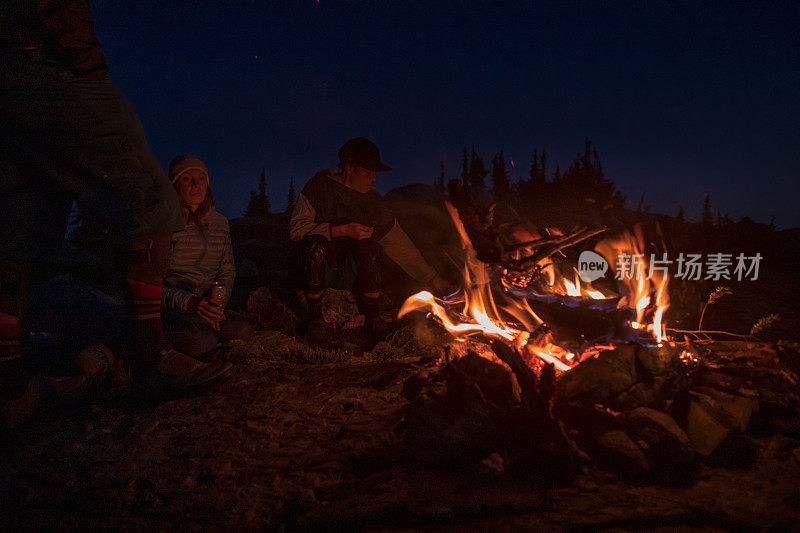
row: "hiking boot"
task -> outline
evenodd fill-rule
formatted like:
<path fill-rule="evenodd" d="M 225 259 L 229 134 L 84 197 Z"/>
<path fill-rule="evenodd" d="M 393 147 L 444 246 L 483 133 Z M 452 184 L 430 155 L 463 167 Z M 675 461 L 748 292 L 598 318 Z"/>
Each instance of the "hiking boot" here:
<path fill-rule="evenodd" d="M 4 429 L 11 430 L 16 429 L 34 417 L 47 409 L 68 404 L 86 398 L 88 390 L 88 380 L 84 375 L 77 376 L 57 377 L 34 376 L 29 380 L 27 386 L 21 396 L 12 399 L 0 398 L 0 424 Z"/>
<path fill-rule="evenodd" d="M 105 375 L 110 374 L 114 366 L 115 357 L 113 353 L 108 347 L 101 343 L 97 343 L 82 350 L 77 356 L 76 361 L 78 367 L 84 375 L 89 379 L 99 378 Z"/>
<path fill-rule="evenodd" d="M 42 410 L 47 395 L 42 381 L 36 378 L 31 378 L 28 382 L 27 386 L 24 392 L 17 398 L 12 399 L 0 398 L 0 423 L 3 429 L 12 430 L 17 428 L 32 418 Z"/>
<path fill-rule="evenodd" d="M 177 351 L 173 349 L 164 349 L 159 352 L 160 359 L 144 371 L 135 372 L 132 377 L 132 385 L 143 392 L 160 397 L 180 397 L 196 395 L 223 381 L 230 373 L 232 366 L 229 362 L 223 361 L 203 362 Z"/>

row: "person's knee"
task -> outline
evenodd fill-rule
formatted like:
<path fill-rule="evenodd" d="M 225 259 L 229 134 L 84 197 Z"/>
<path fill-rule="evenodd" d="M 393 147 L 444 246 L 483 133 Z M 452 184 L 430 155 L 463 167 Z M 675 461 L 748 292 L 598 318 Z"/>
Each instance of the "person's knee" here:
<path fill-rule="evenodd" d="M 169 253 L 170 235 L 167 231 L 136 238 L 131 240 L 129 246 L 130 257 L 126 277 L 152 285 L 160 285 L 166 273 Z"/>
<path fill-rule="evenodd" d="M 220 343 L 217 333 L 213 331 L 209 325 L 196 321 L 194 316 L 184 312 L 171 313 L 162 319 L 165 335 L 169 343 L 177 350 L 189 356 L 196 356 L 216 348 Z"/>
<path fill-rule="evenodd" d="M 223 343 L 232 340 L 241 340 L 247 342 L 253 338 L 255 331 L 253 327 L 247 318 L 235 312 L 225 311 L 225 318 L 221 326 L 220 339 Z"/>

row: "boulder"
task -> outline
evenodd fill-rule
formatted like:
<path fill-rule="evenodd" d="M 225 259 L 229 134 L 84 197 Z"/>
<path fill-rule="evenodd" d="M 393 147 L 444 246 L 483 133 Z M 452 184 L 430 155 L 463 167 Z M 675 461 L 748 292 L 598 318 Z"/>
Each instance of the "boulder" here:
<path fill-rule="evenodd" d="M 731 433 L 739 430 L 740 424 L 736 417 L 724 409 L 711 397 L 700 393 L 692 392 L 686 419 L 686 432 L 692 445 L 697 452 L 705 457 L 710 456 Z"/>
<path fill-rule="evenodd" d="M 755 398 L 742 396 L 728 393 L 705 387 L 696 387 L 692 390 L 706 395 L 713 399 L 716 403 L 735 418 L 739 425 L 739 429 L 744 432 L 748 428 L 752 414 L 759 411 L 759 401 Z"/>
<path fill-rule="evenodd" d="M 514 376 L 506 367 L 488 360 L 470 351 L 466 356 L 455 360 L 451 362 L 452 369 L 470 384 L 475 383 L 480 390 L 487 402 L 501 409 L 511 409 L 520 403 L 520 389 Z M 448 395 L 455 384 L 453 380 L 448 380 Z"/>
<path fill-rule="evenodd" d="M 698 457 L 690 443 L 690 439 L 673 418 L 665 413 L 645 407 L 640 407 L 625 414 L 624 421 L 627 431 L 643 449 L 651 468 L 650 475 L 652 481 L 668 485 L 685 485 L 694 482 L 699 471 L 700 466 Z"/>
<path fill-rule="evenodd" d="M 689 381 L 683 372 L 676 350 L 669 348 L 646 347 L 636 344 L 628 344 L 612 350 L 601 352 L 596 358 L 587 360 L 562 376 L 557 383 L 556 392 L 556 401 L 589 406 L 598 403 L 616 409 L 632 410 L 641 407 L 651 407 L 662 408 L 682 391 L 688 389 Z"/>
<path fill-rule="evenodd" d="M 344 329 L 363 325 L 363 315 L 359 312 L 353 292 L 346 290 L 328 288 L 323 292 L 322 299 L 322 311 L 324 320 L 329 323 L 334 324 L 338 327 Z"/>
<path fill-rule="evenodd" d="M 296 312 L 288 306 L 267 287 L 261 287 L 250 293 L 246 306 L 246 316 L 256 325 L 258 329 L 279 331 L 287 335 L 296 336 L 301 319 Z"/>
<path fill-rule="evenodd" d="M 621 477 L 629 479 L 639 479 L 645 476 L 651 469 L 644 453 L 624 431 L 618 430 L 611 430 L 600 435 L 596 440 L 597 450 L 592 456 L 603 466 L 619 473 Z"/>
<path fill-rule="evenodd" d="M 637 345 L 625 345 L 612 350 L 601 352 L 596 358 L 587 360 L 563 375 L 557 382 L 555 394 L 556 403 L 580 404 L 590 406 L 598 403 L 614 407 L 617 397 L 636 383 L 636 369 L 635 365 Z"/>

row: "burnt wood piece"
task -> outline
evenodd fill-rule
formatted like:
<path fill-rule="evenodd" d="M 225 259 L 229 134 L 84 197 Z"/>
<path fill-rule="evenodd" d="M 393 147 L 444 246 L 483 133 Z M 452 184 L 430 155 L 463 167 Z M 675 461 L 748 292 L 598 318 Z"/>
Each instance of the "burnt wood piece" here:
<path fill-rule="evenodd" d="M 502 261 L 502 266 L 510 271 L 534 274 L 539 268 L 538 263 L 544 259 L 549 257 L 565 248 L 575 245 L 589 238 L 605 231 L 606 227 L 588 226 L 584 226 L 566 235 L 549 239 L 541 239 L 524 243 L 521 245 L 512 245 L 514 251 L 523 246 L 531 246 L 536 248 L 535 252 L 529 256 L 519 259 L 507 259 Z"/>
<path fill-rule="evenodd" d="M 519 272 L 533 273 L 539 268 L 535 264 L 565 248 L 576 244 L 592 236 L 605 231 L 606 227 L 584 226 L 566 235 L 551 238 L 539 239 L 522 243 L 507 244 L 503 242 L 503 238 L 516 224 L 511 221 L 498 221 L 499 217 L 495 217 L 496 204 L 491 204 L 484 213 L 479 213 L 475 206 L 468 202 L 454 202 L 453 205 L 476 253 L 477 258 L 482 262 L 495 265 L 500 264 L 507 269 Z M 520 259 L 514 259 L 514 253 L 526 247 L 533 247 L 536 251 L 530 256 Z"/>
<path fill-rule="evenodd" d="M 524 419 L 520 427 L 532 432 L 529 439 L 536 442 L 539 448 L 554 456 L 560 456 L 566 475 L 573 469 L 585 466 L 590 460 L 589 456 L 581 450 L 570 435 L 564 424 L 553 416 L 551 405 L 552 396 L 555 388 L 555 368 L 551 363 L 547 363 L 542 371 L 541 380 L 537 380 L 536 376 L 523 360 L 519 352 L 501 341 L 497 340 L 492 343 L 492 349 L 497 356 L 511 368 L 516 377 L 520 387 L 524 409 Z"/>
<path fill-rule="evenodd" d="M 542 401 L 540 397 L 537 377 L 525 362 L 517 351 L 501 341 L 495 340 L 491 346 L 493 352 L 505 363 L 509 366 L 516 377 L 521 390 L 522 400 L 531 408 L 543 408 Z"/>

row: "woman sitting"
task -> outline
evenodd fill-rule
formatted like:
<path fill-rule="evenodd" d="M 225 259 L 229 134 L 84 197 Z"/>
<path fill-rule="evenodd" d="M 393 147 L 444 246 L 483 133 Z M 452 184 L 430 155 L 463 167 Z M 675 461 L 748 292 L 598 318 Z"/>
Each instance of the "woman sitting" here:
<path fill-rule="evenodd" d="M 207 169 L 202 160 L 186 155 L 179 155 L 170 162 L 169 175 L 180 199 L 185 228 L 172 234 L 167 273 L 163 281 L 162 301 L 164 329 L 168 339 L 177 350 L 192 356 L 196 356 L 218 347 L 220 343 L 235 339 L 250 340 L 254 330 L 242 315 L 225 309 L 233 288 L 235 269 L 228 220 L 215 210 Z M 213 292 L 218 293 L 212 297 L 212 288 L 216 283 L 219 287 Z"/>

